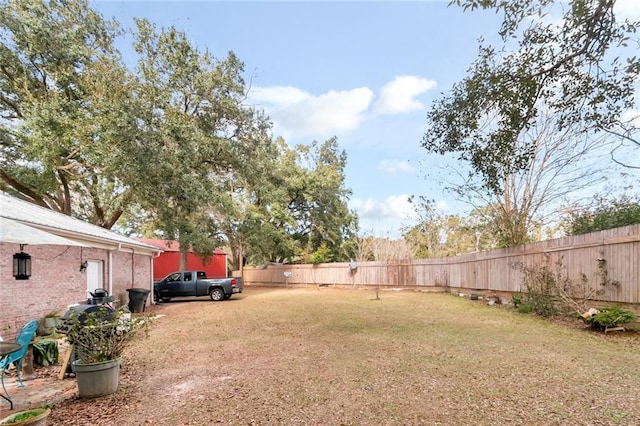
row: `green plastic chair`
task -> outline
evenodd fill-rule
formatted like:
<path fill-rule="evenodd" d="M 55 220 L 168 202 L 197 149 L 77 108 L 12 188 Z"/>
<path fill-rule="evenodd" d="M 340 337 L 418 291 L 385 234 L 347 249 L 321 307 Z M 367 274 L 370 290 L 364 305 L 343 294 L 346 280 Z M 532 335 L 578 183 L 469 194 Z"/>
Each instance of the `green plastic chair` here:
<path fill-rule="evenodd" d="M 38 327 L 38 320 L 31 320 L 25 324 L 15 342 L 23 346 L 20 350 L 11 354 L 0 362 L 2 388 L 8 396 L 8 394 L 4 380 L 5 373 L 11 364 L 15 364 L 17 372 L 17 378 L 20 387 L 24 387 L 21 377 L 22 363 L 31 341 L 33 339 Z"/>

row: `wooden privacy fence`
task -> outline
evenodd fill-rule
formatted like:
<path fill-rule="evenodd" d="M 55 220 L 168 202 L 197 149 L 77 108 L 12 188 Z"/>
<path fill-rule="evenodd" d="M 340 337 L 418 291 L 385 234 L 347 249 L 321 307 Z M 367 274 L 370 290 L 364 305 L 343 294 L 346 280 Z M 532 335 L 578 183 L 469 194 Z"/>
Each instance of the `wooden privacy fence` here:
<path fill-rule="evenodd" d="M 640 224 L 626 227 L 538 242 L 515 247 L 468 254 L 447 258 L 383 262 L 337 263 L 312 265 L 304 264 L 270 265 L 266 267 L 244 267 L 243 276 L 245 285 L 289 287 L 306 286 L 372 287 L 485 294 L 489 293 L 504 294 L 522 291 L 524 274 L 522 268 L 540 268 L 546 264 L 553 272 L 557 270 L 574 283 L 579 283 L 595 294 L 592 299 L 625 303 L 640 303 Z"/>

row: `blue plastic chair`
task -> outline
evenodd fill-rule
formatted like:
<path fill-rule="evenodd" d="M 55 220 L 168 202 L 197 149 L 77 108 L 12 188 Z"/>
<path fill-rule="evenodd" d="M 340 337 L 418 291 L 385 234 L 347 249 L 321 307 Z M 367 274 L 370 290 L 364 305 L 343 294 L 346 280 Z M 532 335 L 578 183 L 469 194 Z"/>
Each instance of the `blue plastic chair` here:
<path fill-rule="evenodd" d="M 0 362 L 1 380 L 3 389 L 8 396 L 8 393 L 4 381 L 4 376 L 6 371 L 13 362 L 16 366 L 17 374 L 17 378 L 20 387 L 24 387 L 21 377 L 22 363 L 31 341 L 33 339 L 38 327 L 38 320 L 31 320 L 25 324 L 15 342 L 22 345 L 20 350 L 11 354 Z"/>

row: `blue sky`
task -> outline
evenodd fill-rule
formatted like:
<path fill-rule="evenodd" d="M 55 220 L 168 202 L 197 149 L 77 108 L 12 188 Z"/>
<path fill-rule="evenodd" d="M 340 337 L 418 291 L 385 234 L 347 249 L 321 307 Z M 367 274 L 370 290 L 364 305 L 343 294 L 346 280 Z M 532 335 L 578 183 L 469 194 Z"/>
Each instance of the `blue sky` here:
<path fill-rule="evenodd" d="M 358 213 L 363 234 L 397 237 L 400 226 L 410 223 L 411 208 L 407 201 L 408 195 L 424 195 L 436 200 L 443 211 L 456 214 L 461 207 L 438 187 L 433 178 L 427 179 L 424 172 L 438 168 L 442 160 L 435 156 L 428 157 L 420 144 L 426 123 L 426 112 L 430 104 L 463 77 L 477 53 L 478 38 L 495 41 L 501 18 L 492 12 L 477 11 L 464 13 L 455 6 L 447 7 L 448 1 L 365 2 L 245 1 L 228 2 L 210 1 L 185 2 L 169 1 L 114 1 L 98 0 L 91 4 L 107 18 L 115 17 L 125 29 L 133 27 L 133 17 L 146 18 L 159 28 L 173 26 L 186 33 L 193 44 L 221 59 L 231 49 L 245 64 L 245 79 L 251 82 L 250 102 L 264 108 L 274 123 L 274 134 L 283 136 L 291 146 L 325 140 L 336 135 L 340 147 L 347 152 L 346 186 L 352 190 L 350 206 Z M 640 18 L 640 0 L 618 0 L 618 9 Z"/>

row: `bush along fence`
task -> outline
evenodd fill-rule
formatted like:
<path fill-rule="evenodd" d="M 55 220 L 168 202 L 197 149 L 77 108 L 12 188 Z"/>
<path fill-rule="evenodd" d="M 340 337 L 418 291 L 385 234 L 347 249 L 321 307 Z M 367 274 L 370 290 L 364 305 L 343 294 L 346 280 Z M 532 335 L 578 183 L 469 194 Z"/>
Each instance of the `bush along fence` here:
<path fill-rule="evenodd" d="M 543 283 L 545 278 L 554 279 L 568 289 L 564 295 L 583 299 L 625 303 L 640 303 L 640 224 L 603 231 L 543 241 L 525 245 L 446 258 L 384 262 L 355 262 L 311 265 L 307 264 L 277 265 L 243 268 L 244 285 L 285 287 L 308 286 L 326 287 L 400 289 L 428 291 L 447 291 L 456 293 L 504 296 L 531 290 L 532 277 L 540 275 L 537 279 Z"/>

